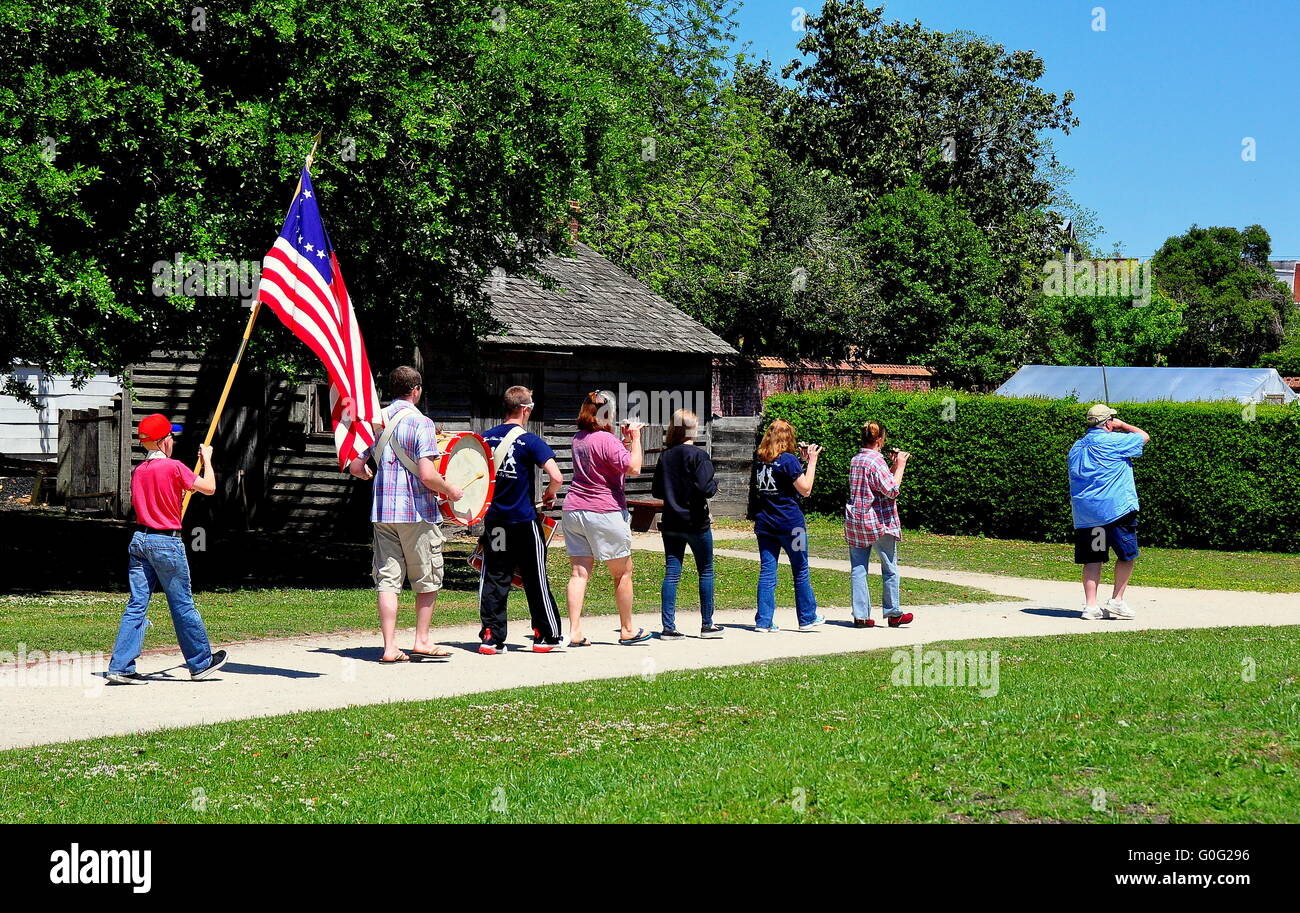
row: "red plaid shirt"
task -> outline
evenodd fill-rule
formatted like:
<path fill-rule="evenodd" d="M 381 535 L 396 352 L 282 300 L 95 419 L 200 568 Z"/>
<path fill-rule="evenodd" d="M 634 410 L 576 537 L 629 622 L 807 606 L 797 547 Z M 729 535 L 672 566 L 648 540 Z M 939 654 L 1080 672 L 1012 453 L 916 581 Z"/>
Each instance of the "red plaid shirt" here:
<path fill-rule="evenodd" d="M 845 510 L 845 538 L 852 547 L 867 548 L 885 533 L 901 539 L 901 529 L 896 500 L 900 489 L 883 456 L 876 450 L 863 448 L 852 459 L 850 467 L 850 498 Z"/>

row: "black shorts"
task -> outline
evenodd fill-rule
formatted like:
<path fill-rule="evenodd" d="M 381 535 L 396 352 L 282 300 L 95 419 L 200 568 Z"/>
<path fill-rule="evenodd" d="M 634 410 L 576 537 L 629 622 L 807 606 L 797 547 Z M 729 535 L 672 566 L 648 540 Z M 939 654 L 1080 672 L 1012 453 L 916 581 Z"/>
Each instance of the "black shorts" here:
<path fill-rule="evenodd" d="M 1109 552 L 1113 550 L 1118 561 L 1130 561 L 1136 559 L 1139 553 L 1137 536 L 1138 512 L 1134 511 L 1105 526 L 1075 528 L 1075 564 L 1104 563 L 1109 560 Z"/>

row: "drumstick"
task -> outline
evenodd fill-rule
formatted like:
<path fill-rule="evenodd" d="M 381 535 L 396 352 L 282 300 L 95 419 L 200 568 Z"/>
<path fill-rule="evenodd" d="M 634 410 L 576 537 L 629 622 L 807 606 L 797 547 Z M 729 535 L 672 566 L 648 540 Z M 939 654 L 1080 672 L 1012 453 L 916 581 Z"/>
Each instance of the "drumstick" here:
<path fill-rule="evenodd" d="M 467 487 L 486 477 L 486 472 L 481 472 L 473 478 L 463 483 L 460 487 L 463 488 Z M 446 496 L 442 496 L 444 501 Z"/>

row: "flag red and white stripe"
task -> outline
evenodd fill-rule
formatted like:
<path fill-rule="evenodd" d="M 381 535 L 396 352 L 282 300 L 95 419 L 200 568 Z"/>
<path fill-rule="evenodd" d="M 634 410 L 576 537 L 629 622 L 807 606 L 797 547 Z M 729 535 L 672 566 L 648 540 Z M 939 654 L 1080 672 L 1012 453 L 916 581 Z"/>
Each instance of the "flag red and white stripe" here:
<path fill-rule="evenodd" d="M 309 174 L 304 168 L 301 191 L 295 199 L 278 240 L 266 256 L 258 294 L 259 301 L 267 305 L 291 331 L 317 355 L 325 366 L 330 386 L 332 420 L 340 469 L 374 443 L 384 420 L 359 325 L 336 256 L 320 218 Z"/>

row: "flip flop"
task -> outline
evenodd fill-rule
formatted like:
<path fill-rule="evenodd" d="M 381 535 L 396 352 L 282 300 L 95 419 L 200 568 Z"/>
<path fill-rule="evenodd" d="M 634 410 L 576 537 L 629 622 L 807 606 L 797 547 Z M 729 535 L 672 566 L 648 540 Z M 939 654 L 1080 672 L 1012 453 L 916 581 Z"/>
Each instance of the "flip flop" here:
<path fill-rule="evenodd" d="M 396 664 L 410 661 L 410 656 L 404 653 L 399 653 L 398 657 L 391 659 L 386 659 L 381 657 L 380 662 L 383 664 Z"/>
<path fill-rule="evenodd" d="M 583 640 L 576 642 L 570 642 L 566 645 L 569 647 L 588 647 L 592 645 L 592 642 L 584 636 Z"/>
<path fill-rule="evenodd" d="M 420 660 L 433 659 L 450 659 L 453 654 L 448 651 L 439 649 L 431 652 L 412 649 L 408 655 L 412 658 L 419 658 Z"/>
<path fill-rule="evenodd" d="M 637 634 L 632 638 L 625 639 L 620 637 L 619 640 L 620 645 L 632 645 L 646 641 L 653 637 L 653 633 L 647 633 L 644 628 L 640 628 Z"/>

